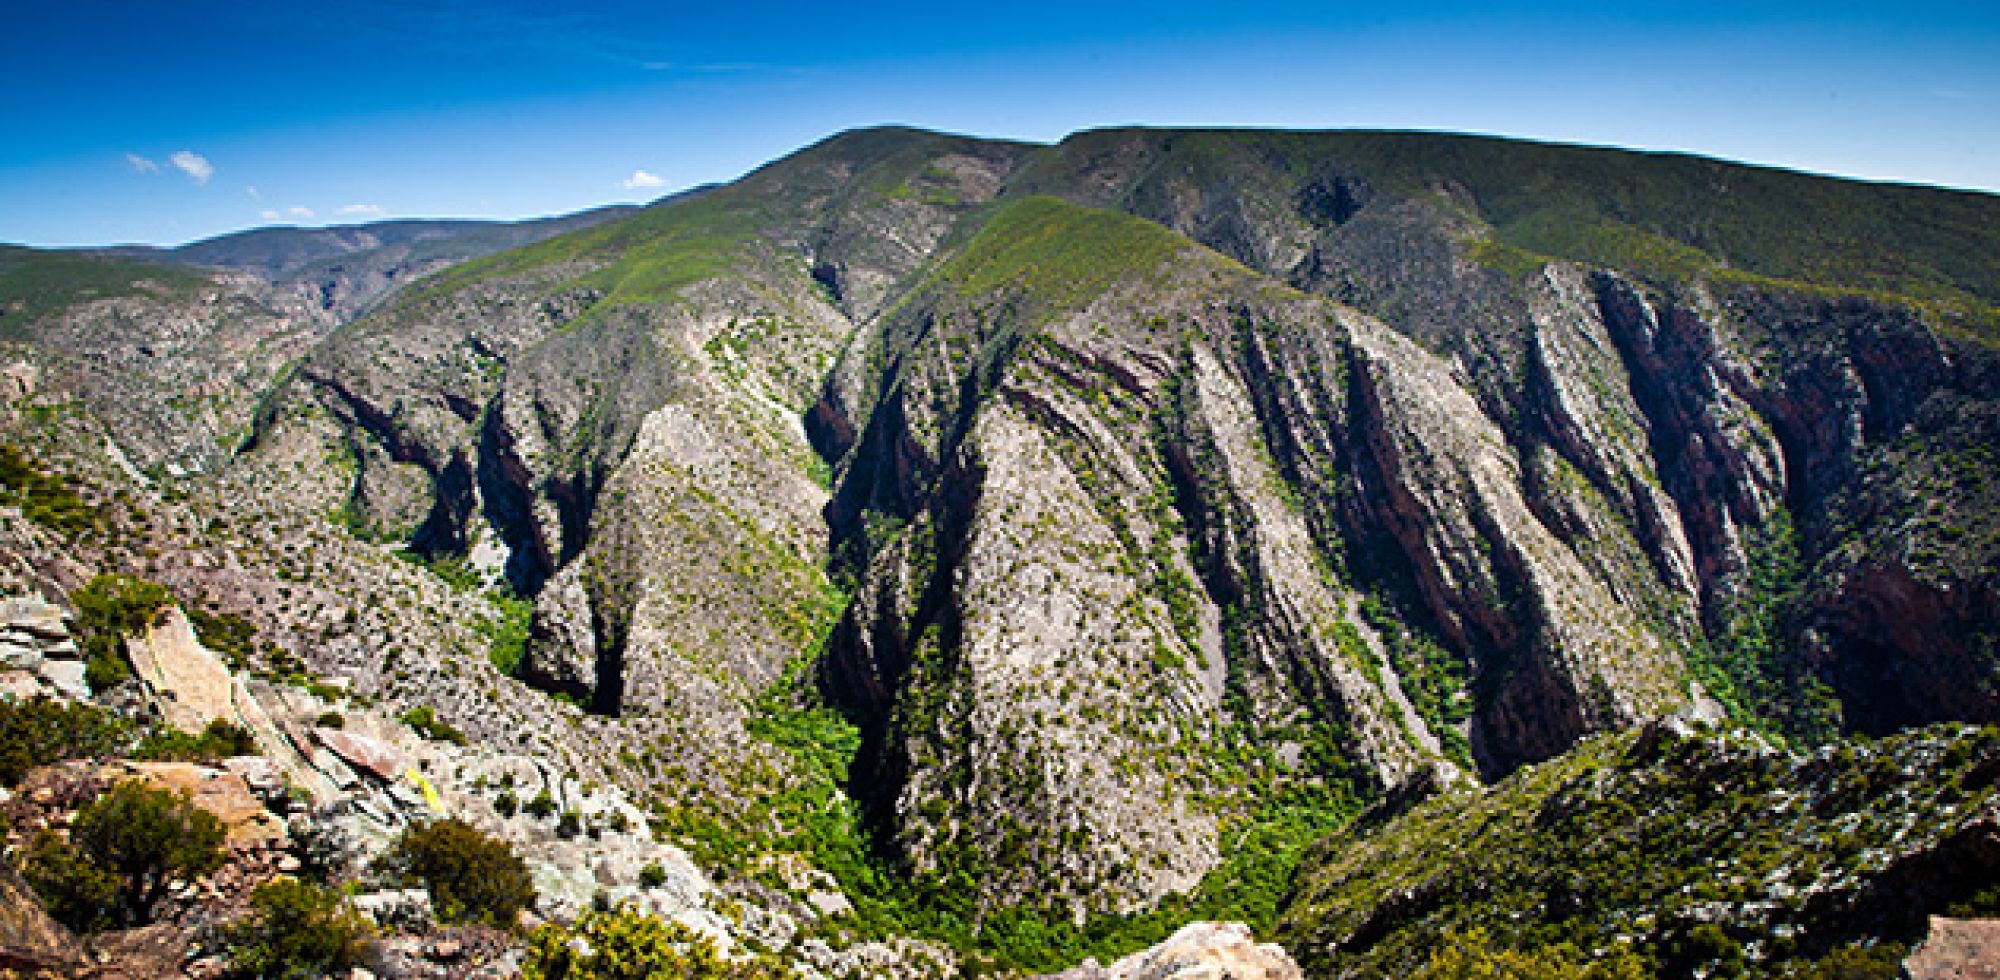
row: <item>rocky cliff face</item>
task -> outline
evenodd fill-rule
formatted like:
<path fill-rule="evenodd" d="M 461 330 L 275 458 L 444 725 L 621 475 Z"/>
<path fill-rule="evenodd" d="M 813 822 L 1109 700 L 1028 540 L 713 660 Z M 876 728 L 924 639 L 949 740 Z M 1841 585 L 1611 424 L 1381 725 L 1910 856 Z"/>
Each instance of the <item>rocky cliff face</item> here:
<path fill-rule="evenodd" d="M 184 316 L 221 302 L 171 284 L 9 310 L 16 432 L 69 432 L 49 443 L 106 489 L 131 484 L 100 445 L 145 462 L 198 455 L 209 474 L 156 487 L 179 587 L 217 590 L 309 666 L 438 710 L 476 735 L 645 792 L 685 826 L 748 825 L 809 774 L 771 712 L 831 705 L 859 732 L 859 751 L 839 763 L 878 858 L 985 911 L 1031 902 L 1072 914 L 1135 909 L 1199 885 L 1245 834 L 1288 808 L 1347 814 L 1374 795 L 1499 777 L 1593 735 L 1668 715 L 1736 716 L 1805 738 L 2000 715 L 1995 677 L 1995 381 L 1991 198 L 1825 181 L 1700 161 L 1410 134 L 1086 133 L 1047 148 L 878 129 L 835 137 L 729 185 L 442 271 L 332 334 L 322 311 L 243 286 L 257 316 Z M 182 358 L 210 403 L 130 394 L 158 351 Z M 497 622 L 532 604 L 519 666 L 481 657 Z M 47 545 L 25 528 L 6 542 L 21 555 Z"/>

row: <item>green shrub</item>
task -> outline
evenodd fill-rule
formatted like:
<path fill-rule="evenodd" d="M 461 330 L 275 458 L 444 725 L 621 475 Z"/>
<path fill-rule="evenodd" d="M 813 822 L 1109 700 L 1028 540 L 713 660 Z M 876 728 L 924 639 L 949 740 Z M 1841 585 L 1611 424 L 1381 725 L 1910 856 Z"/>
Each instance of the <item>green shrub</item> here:
<path fill-rule="evenodd" d="M 662 887 L 665 883 L 667 876 L 663 867 L 656 862 L 646 864 L 641 870 L 638 879 L 642 888 L 650 889 Z"/>
<path fill-rule="evenodd" d="M 125 638 L 147 628 L 161 609 L 174 600 L 165 587 L 157 583 L 122 574 L 104 574 L 96 577 L 69 597 L 77 610 L 76 629 L 79 647 L 86 660 L 86 680 L 93 690 L 102 690 L 120 683 L 131 675 L 131 666 L 125 648 Z"/>
<path fill-rule="evenodd" d="M 556 809 L 555 801 L 546 788 L 544 788 L 524 806 L 525 811 L 532 816 L 539 818 L 545 818 L 553 814 Z"/>
<path fill-rule="evenodd" d="M 551 924 L 539 928 L 530 936 L 527 955 L 522 965 L 523 980 L 646 980 L 668 977 L 690 980 L 785 980 L 796 975 L 787 967 L 769 956 L 743 960 L 726 960 L 709 939 L 680 924 L 641 913 L 626 905 L 613 910 L 587 913 L 571 929 Z"/>
<path fill-rule="evenodd" d="M 442 741 L 463 746 L 468 744 L 468 739 L 460 730 L 438 718 L 434 709 L 428 705 L 422 705 L 401 714 L 400 719 L 423 737 L 436 741 Z"/>
<path fill-rule="evenodd" d="M 222 656 L 233 669 L 246 670 L 251 666 L 256 648 L 254 637 L 256 632 L 255 626 L 239 616 L 232 614 L 210 614 L 198 609 L 188 609 L 187 614 L 196 635 L 202 645 Z"/>
<path fill-rule="evenodd" d="M 43 696 L 23 701 L 0 701 L 0 785 L 15 786 L 29 769 L 65 759 L 91 757 L 117 751 L 130 741 L 130 726 L 115 715 L 87 704 L 67 704 Z"/>
<path fill-rule="evenodd" d="M 330 888 L 290 878 L 278 878 L 261 885 L 250 895 L 251 915 L 227 930 L 232 972 L 243 977 L 282 978 L 317 976 L 356 965 L 363 941 L 371 931 L 366 921 L 349 906 L 344 896 Z"/>
<path fill-rule="evenodd" d="M 504 841 L 498 840 L 461 821 L 448 818 L 406 830 L 385 856 L 386 867 L 409 885 L 423 884 L 429 891 L 439 919 L 449 922 L 483 922 L 501 928 L 512 928 L 520 910 L 533 903 L 536 892 L 523 862 Z"/>
<path fill-rule="evenodd" d="M 154 908 L 174 882 L 195 880 L 219 868 L 224 860 L 222 824 L 216 817 L 195 805 L 188 796 L 154 788 L 137 781 L 125 781 L 76 812 L 66 854 L 58 854 L 52 847 L 37 864 L 42 881 L 74 895 L 96 894 L 101 885 L 77 864 L 87 864 L 114 882 L 114 903 L 103 903 L 123 926 L 150 923 Z"/>

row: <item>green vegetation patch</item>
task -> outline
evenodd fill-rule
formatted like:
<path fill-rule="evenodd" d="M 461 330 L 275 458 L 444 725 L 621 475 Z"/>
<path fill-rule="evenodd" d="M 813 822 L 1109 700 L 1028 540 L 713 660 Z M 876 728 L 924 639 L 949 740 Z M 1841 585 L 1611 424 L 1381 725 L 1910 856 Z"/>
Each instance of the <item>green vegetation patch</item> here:
<path fill-rule="evenodd" d="M 46 473 L 29 460 L 21 450 L 10 444 L 0 444 L 0 502 L 18 507 L 30 520 L 72 537 L 99 526 L 101 519 L 98 510 L 79 497 L 69 480 Z"/>
<path fill-rule="evenodd" d="M 71 603 L 77 609 L 76 638 L 86 663 L 86 681 L 95 692 L 122 682 L 131 676 L 132 667 L 125 646 L 126 637 L 145 631 L 162 609 L 174 600 L 167 589 L 158 583 L 122 574 L 101 574 L 70 595 Z"/>
<path fill-rule="evenodd" d="M 24 700 L 0 699 L 0 786 L 14 787 L 31 768 L 67 759 L 88 758 L 118 752 L 131 743 L 133 735 L 130 724 L 117 715 L 88 704 L 67 703 L 42 696 Z"/>
<path fill-rule="evenodd" d="M 965 295 L 981 295 L 1005 289 L 1017 290 L 1031 301 L 1055 310 L 1082 307 L 1109 286 L 1130 279 L 1147 279 L 1157 275 L 1171 258 L 1192 246 L 1186 239 L 1152 222 L 1121 213 L 1088 208 L 1038 194 L 1012 201 L 993 211 L 966 246 L 941 269 L 942 277 Z"/>
<path fill-rule="evenodd" d="M 190 270 L 80 252 L 0 246 L 0 339 L 28 339 L 23 328 L 64 309 L 89 301 L 129 296 L 167 296 L 194 291 L 212 284 L 206 276 Z"/>

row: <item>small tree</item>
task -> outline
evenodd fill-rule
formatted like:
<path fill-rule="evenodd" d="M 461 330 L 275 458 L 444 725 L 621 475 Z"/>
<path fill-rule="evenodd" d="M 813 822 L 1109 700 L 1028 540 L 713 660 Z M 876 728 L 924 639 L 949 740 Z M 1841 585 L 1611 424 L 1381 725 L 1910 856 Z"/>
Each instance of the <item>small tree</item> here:
<path fill-rule="evenodd" d="M 316 976 L 350 967 L 359 960 L 362 941 L 370 931 L 367 923 L 335 890 L 290 878 L 278 878 L 260 885 L 251 895 L 251 915 L 228 930 L 232 969 L 240 975 L 264 978 Z"/>
<path fill-rule="evenodd" d="M 119 912 L 124 923 L 142 925 L 150 921 L 154 907 L 172 882 L 199 878 L 220 867 L 224 860 L 222 823 L 213 815 L 195 805 L 187 795 L 153 788 L 136 781 L 123 782 L 79 811 L 72 828 L 72 840 L 83 856 L 119 880 Z"/>
<path fill-rule="evenodd" d="M 523 862 L 504 841 L 494 838 L 461 821 L 446 819 L 407 829 L 384 858 L 390 869 L 410 884 L 422 883 L 429 891 L 438 916 L 443 921 L 479 921 L 503 928 L 512 928 L 520 911 L 535 900 L 535 888 Z"/>

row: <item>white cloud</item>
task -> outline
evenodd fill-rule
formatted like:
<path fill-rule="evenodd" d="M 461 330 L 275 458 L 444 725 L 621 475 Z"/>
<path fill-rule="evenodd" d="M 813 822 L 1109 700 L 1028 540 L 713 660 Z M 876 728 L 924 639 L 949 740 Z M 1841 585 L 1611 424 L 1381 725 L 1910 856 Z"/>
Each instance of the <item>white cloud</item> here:
<path fill-rule="evenodd" d="M 280 220 L 283 216 L 279 211 L 269 208 L 260 210 L 259 214 L 262 219 L 268 221 L 275 221 Z"/>
<path fill-rule="evenodd" d="M 245 185 L 244 190 L 249 197 L 253 199 L 261 199 L 261 195 L 257 187 L 253 185 Z"/>
<path fill-rule="evenodd" d="M 132 170 L 139 173 L 157 172 L 159 168 L 158 163 L 146 157 L 131 153 L 125 153 L 125 159 Z"/>
<path fill-rule="evenodd" d="M 293 218 L 308 219 L 315 217 L 315 212 L 306 206 L 294 205 L 286 208 L 286 215 Z"/>
<path fill-rule="evenodd" d="M 666 181 L 659 176 L 638 168 L 627 178 L 621 182 L 621 186 L 627 189 L 640 189 L 657 188 L 665 186 Z"/>
<path fill-rule="evenodd" d="M 205 157 L 188 150 L 180 150 L 169 156 L 169 162 L 200 184 L 205 184 L 214 174 L 215 168 Z"/>
<path fill-rule="evenodd" d="M 379 216 L 387 213 L 380 205 L 365 203 L 354 203 L 342 206 L 338 209 L 340 214 Z"/>

